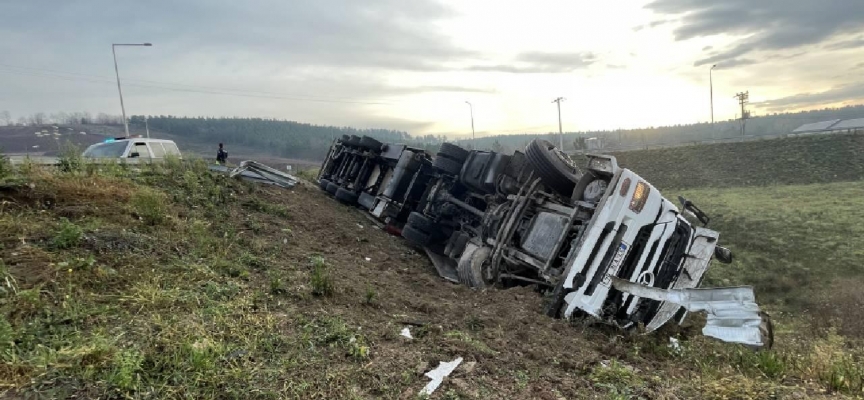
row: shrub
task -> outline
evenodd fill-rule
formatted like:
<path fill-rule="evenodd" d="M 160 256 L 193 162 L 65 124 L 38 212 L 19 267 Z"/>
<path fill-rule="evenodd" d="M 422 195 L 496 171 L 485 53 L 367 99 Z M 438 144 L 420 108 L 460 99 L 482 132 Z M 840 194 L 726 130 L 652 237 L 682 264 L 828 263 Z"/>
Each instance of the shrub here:
<path fill-rule="evenodd" d="M 61 171 L 70 173 L 82 171 L 84 163 L 81 151 L 79 147 L 71 143 L 68 142 L 62 146 L 59 158 L 59 167 Z"/>
<path fill-rule="evenodd" d="M 147 225 L 158 225 L 164 222 L 166 218 L 165 202 L 166 200 L 165 196 L 160 193 L 150 189 L 142 189 L 135 193 L 132 198 L 132 205 L 135 212 L 140 219 Z"/>
<path fill-rule="evenodd" d="M 0 179 L 6 178 L 11 175 L 13 171 L 11 163 L 6 157 L 3 153 L 3 149 L 0 147 Z"/>
<path fill-rule="evenodd" d="M 61 223 L 61 226 L 54 236 L 51 240 L 51 244 L 54 248 L 61 249 L 67 249 L 78 245 L 82 237 L 82 229 L 78 226 L 64 218 Z"/>

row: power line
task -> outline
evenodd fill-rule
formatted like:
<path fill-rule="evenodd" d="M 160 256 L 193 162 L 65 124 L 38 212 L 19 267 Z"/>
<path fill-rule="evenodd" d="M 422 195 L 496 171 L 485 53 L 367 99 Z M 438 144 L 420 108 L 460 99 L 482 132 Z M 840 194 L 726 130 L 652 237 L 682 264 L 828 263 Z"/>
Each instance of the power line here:
<path fill-rule="evenodd" d="M 373 102 L 367 101 L 346 100 L 338 98 L 321 98 L 301 96 L 279 93 L 249 90 L 207 87 L 136 79 L 127 79 L 131 81 L 145 83 L 129 83 L 125 85 L 146 88 L 152 88 L 180 92 L 211 94 L 233 96 L 315 102 L 376 105 L 392 105 L 397 103 L 392 102 L 378 101 Z M 81 81 L 85 82 L 114 84 L 113 80 L 109 80 L 105 77 L 96 75 L 84 74 L 37 68 L 22 67 L 5 64 L 0 64 L 0 72 L 28 76 L 38 76 L 70 81 Z"/>

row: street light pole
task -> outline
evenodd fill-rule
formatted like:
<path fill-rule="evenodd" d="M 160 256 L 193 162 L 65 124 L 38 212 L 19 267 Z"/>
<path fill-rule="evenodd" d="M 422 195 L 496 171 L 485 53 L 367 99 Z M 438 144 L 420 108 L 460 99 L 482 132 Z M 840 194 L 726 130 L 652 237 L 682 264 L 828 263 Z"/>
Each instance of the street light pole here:
<path fill-rule="evenodd" d="M 553 103 L 557 103 L 559 122 L 559 150 L 564 152 L 563 135 L 562 125 L 561 118 L 561 114 L 560 105 L 561 101 L 566 100 L 562 97 L 559 97 L 552 101 Z"/>
<path fill-rule="evenodd" d="M 117 62 L 116 57 L 116 46 L 152 46 L 152 43 L 141 43 L 139 44 L 112 44 L 112 51 L 114 62 L 115 69 L 115 73 L 117 78 L 118 91 L 120 99 L 121 109 L 124 124 L 125 132 L 126 136 L 129 137 L 129 132 L 128 123 L 125 112 L 125 107 L 123 102 L 122 91 L 120 82 L 119 71 Z"/>
<path fill-rule="evenodd" d="M 713 74 L 712 76 L 713 69 L 717 66 L 716 64 L 711 66 L 709 70 L 709 79 L 710 95 L 711 117 L 711 121 L 713 127 L 714 121 L 713 97 Z"/>
<path fill-rule="evenodd" d="M 476 150 L 475 133 L 474 125 L 473 112 L 473 106 L 469 101 L 465 101 L 465 103 L 469 105 L 470 113 L 471 117 L 472 137 L 472 147 Z"/>

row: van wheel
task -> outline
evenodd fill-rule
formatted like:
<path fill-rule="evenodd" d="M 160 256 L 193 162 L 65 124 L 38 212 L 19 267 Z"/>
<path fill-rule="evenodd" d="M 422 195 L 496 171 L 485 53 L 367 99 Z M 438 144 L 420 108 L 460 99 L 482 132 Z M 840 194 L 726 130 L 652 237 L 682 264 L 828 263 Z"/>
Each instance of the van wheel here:
<path fill-rule="evenodd" d="M 325 191 L 327 190 L 327 186 L 331 183 L 329 180 L 324 179 L 320 179 L 319 182 L 319 187 L 320 189 Z"/>

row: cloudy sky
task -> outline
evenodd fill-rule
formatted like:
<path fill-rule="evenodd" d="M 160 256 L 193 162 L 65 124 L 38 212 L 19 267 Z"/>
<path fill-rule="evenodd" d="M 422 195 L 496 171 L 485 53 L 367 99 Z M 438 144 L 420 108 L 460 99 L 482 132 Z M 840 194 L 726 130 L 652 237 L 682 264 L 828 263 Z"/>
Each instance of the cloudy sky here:
<path fill-rule="evenodd" d="M 515 1 L 487 0 L 260 0 L 91 1 L 0 0 L 0 108 L 19 116 L 36 112 L 81 111 L 119 113 L 110 43 L 152 42 L 154 47 L 120 47 L 117 52 L 128 114 L 153 114 L 274 117 L 313 123 L 401 129 L 414 134 L 470 134 L 469 101 L 473 104 L 477 133 L 482 134 L 556 131 L 558 113 L 551 101 L 561 95 L 564 130 L 629 128 L 710 120 L 708 69 L 713 65 L 715 118 L 719 120 L 736 117 L 735 92 L 749 90 L 755 114 L 852 104 L 864 102 L 864 0 L 650 0 L 646 1 L 554 0 Z"/>

